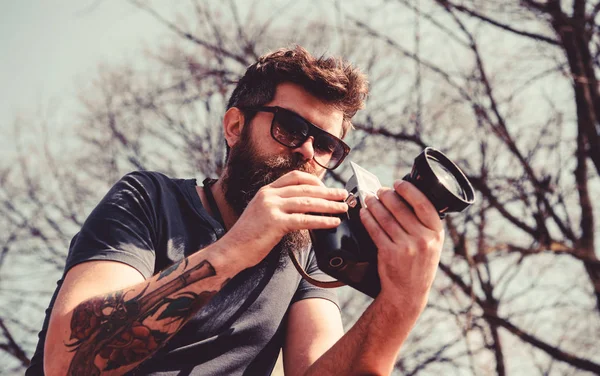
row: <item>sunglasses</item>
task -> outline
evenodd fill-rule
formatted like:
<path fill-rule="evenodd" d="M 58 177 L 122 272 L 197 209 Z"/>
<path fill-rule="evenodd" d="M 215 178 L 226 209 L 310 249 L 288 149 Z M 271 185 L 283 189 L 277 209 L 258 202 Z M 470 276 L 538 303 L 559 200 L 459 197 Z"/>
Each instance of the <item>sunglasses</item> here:
<path fill-rule="evenodd" d="M 350 147 L 337 137 L 316 126 L 297 114 L 289 110 L 277 106 L 271 107 L 242 108 L 244 110 L 255 112 L 266 112 L 274 114 L 271 126 L 271 136 L 279 143 L 289 148 L 296 148 L 304 144 L 309 137 L 313 137 L 314 159 L 317 164 L 326 169 L 332 170 L 338 167 L 351 150 Z"/>

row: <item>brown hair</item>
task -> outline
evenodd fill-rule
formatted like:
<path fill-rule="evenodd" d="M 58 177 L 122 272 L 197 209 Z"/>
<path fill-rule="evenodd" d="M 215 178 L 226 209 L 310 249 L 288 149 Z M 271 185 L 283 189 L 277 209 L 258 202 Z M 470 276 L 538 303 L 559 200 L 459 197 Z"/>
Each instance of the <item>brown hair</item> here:
<path fill-rule="evenodd" d="M 338 108 L 344 115 L 342 137 L 346 135 L 347 131 L 352 127 L 351 120 L 358 110 L 362 109 L 368 92 L 368 83 L 365 75 L 356 68 L 340 59 L 322 56 L 318 58 L 313 57 L 307 50 L 296 45 L 293 49 L 280 49 L 274 52 L 261 56 L 256 63 L 248 67 L 244 75 L 238 82 L 228 102 L 227 109 L 234 107 L 240 108 L 261 106 L 269 102 L 273 99 L 277 85 L 284 82 L 289 82 L 297 84 L 319 99 Z"/>

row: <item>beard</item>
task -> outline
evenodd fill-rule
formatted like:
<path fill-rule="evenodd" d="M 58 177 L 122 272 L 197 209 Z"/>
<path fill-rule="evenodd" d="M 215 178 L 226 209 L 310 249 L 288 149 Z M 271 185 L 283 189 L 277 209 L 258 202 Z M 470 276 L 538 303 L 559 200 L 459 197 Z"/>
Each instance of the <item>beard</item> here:
<path fill-rule="evenodd" d="M 298 170 L 316 175 L 316 171 L 309 161 L 304 160 L 301 154 L 295 153 L 288 156 L 261 156 L 250 137 L 248 124 L 242 130 L 239 141 L 231 148 L 225 171 L 221 178 L 224 196 L 226 200 L 239 218 L 260 188 L 273 182 L 290 171 Z M 310 236 L 308 230 L 298 230 L 286 234 L 275 248 L 280 251 L 279 266 L 282 267 L 286 265 L 288 249 L 298 252 L 305 250 L 310 243 Z"/>

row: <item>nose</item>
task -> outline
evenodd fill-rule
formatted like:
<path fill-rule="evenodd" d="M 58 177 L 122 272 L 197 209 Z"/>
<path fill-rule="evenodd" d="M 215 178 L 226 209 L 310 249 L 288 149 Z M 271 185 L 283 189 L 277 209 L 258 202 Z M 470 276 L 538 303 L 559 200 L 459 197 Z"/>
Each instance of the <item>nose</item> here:
<path fill-rule="evenodd" d="M 304 158 L 304 160 L 312 160 L 314 156 L 314 149 L 313 145 L 314 137 L 310 135 L 305 142 L 293 150 L 294 154 L 295 153 L 301 154 Z"/>

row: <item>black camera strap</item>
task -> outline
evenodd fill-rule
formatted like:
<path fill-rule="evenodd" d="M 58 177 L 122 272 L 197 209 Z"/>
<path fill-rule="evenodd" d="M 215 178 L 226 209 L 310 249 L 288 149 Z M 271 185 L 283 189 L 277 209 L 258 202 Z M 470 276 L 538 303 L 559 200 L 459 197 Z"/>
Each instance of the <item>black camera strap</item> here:
<path fill-rule="evenodd" d="M 206 178 L 203 182 L 203 189 L 209 205 L 213 215 L 217 220 L 223 227 L 225 230 L 225 225 L 223 219 L 219 210 L 215 199 L 210 188 L 217 180 L 210 178 Z"/>

